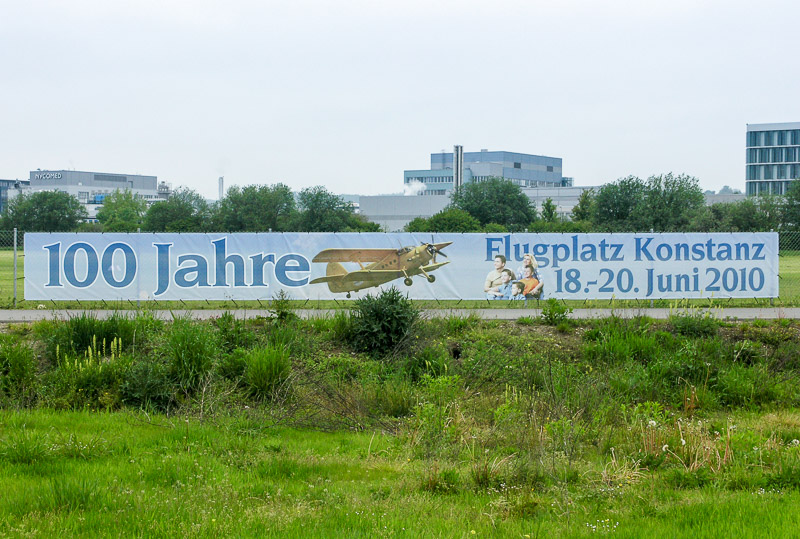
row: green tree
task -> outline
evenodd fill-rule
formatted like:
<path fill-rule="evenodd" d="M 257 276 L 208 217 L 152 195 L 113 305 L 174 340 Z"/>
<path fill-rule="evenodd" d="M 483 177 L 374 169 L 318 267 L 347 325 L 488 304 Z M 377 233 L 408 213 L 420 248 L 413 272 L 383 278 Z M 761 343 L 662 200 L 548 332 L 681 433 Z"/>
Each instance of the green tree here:
<path fill-rule="evenodd" d="M 627 177 L 601 187 L 596 196 L 592 220 L 596 227 L 602 230 L 617 231 L 639 231 L 654 230 L 660 232 L 689 230 L 696 221 L 704 206 L 704 196 L 695 177 L 684 175 L 669 175 L 651 176 L 646 182 L 634 176 Z"/>
<path fill-rule="evenodd" d="M 652 229 L 661 232 L 686 231 L 696 214 L 704 207 L 705 199 L 697 178 L 686 175 L 669 173 L 665 175 L 652 176 L 647 180 L 643 202 L 636 207 L 631 219 L 640 230 Z"/>
<path fill-rule="evenodd" d="M 604 185 L 600 188 L 596 196 L 592 221 L 599 229 L 609 231 L 622 231 L 631 230 L 630 218 L 637 206 L 642 204 L 646 187 L 645 183 L 639 178 L 634 176 L 630 176 Z"/>
<path fill-rule="evenodd" d="M 691 229 L 695 231 L 710 232 L 754 232 L 776 230 L 781 227 L 781 220 L 783 216 L 783 198 L 775 195 L 763 195 L 729 203 L 716 203 L 709 207 L 705 207 L 692 222 Z"/>
<path fill-rule="evenodd" d="M 272 230 L 277 232 L 291 230 L 292 222 L 295 217 L 296 209 L 294 196 L 290 188 L 282 183 L 269 186 L 250 185 L 243 188 L 236 186 L 229 189 L 226 195 L 218 204 L 213 220 L 213 227 L 218 230 L 235 232 L 239 231 L 256 232 Z"/>
<path fill-rule="evenodd" d="M 53 232 L 74 231 L 88 216 L 87 211 L 77 198 L 67 193 L 52 191 L 40 191 L 31 193 L 22 193 L 8 201 L 3 217 L 3 227 L 7 229 L 16 228 L 28 232 Z"/>
<path fill-rule="evenodd" d="M 542 204 L 541 214 L 543 221 L 551 223 L 557 221 L 557 206 L 549 196 Z"/>
<path fill-rule="evenodd" d="M 102 224 L 104 232 L 134 232 L 141 227 L 144 216 L 147 210 L 147 203 L 141 198 L 127 190 L 118 190 L 104 198 L 103 204 L 97 212 L 97 219 Z"/>
<path fill-rule="evenodd" d="M 428 219 L 423 217 L 416 217 L 406 224 L 404 228 L 405 232 L 430 232 L 431 229 L 428 223 Z"/>
<path fill-rule="evenodd" d="M 587 221 L 591 220 L 593 214 L 595 203 L 595 195 L 593 189 L 588 189 L 581 192 L 577 203 L 573 208 L 571 214 L 573 221 Z"/>
<path fill-rule="evenodd" d="M 173 192 L 169 199 L 155 203 L 147 210 L 142 227 L 145 231 L 158 232 L 200 232 L 208 229 L 211 217 L 211 210 L 207 201 L 193 189 L 179 188 Z"/>
<path fill-rule="evenodd" d="M 341 197 L 330 192 L 322 186 L 317 186 L 304 189 L 298 195 L 299 210 L 295 222 L 295 229 L 299 231 L 314 232 L 379 231 L 379 225 L 370 222 L 363 217 L 356 214 L 352 205 Z"/>
<path fill-rule="evenodd" d="M 490 223 L 495 223 L 506 227 L 510 230 L 519 230 L 523 229 L 536 219 L 536 210 L 528 197 L 524 194 L 519 186 L 508 180 L 496 176 L 483 181 L 470 182 L 453 191 L 451 198 L 451 206 L 464 211 L 476 218 L 483 227 Z"/>
<path fill-rule="evenodd" d="M 446 208 L 429 218 L 417 218 L 413 220 L 406 226 L 406 230 L 410 232 L 450 232 L 454 233 L 475 232 L 481 232 L 481 226 L 478 220 L 465 211 L 455 208 Z"/>
<path fill-rule="evenodd" d="M 785 203 L 782 214 L 782 227 L 787 230 L 800 230 L 800 180 L 793 180 L 789 185 L 785 197 Z"/>

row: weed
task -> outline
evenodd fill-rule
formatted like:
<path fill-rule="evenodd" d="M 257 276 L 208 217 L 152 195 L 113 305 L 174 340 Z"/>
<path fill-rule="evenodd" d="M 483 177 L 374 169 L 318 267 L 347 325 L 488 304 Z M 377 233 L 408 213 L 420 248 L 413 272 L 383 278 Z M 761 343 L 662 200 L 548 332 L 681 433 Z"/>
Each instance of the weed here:
<path fill-rule="evenodd" d="M 236 319 L 230 311 L 226 311 L 218 318 L 214 321 L 214 325 L 218 328 L 220 344 L 225 351 L 231 351 L 237 348 L 244 348 L 252 346 L 255 341 L 255 333 L 248 328 L 244 320 Z"/>
<path fill-rule="evenodd" d="M 287 381 L 290 371 L 291 364 L 287 350 L 283 347 L 266 347 L 251 350 L 245 358 L 244 382 L 254 397 L 262 400 L 272 398 L 277 390 Z"/>
<path fill-rule="evenodd" d="M 5 461 L 11 464 L 33 464 L 47 460 L 51 458 L 50 445 L 44 435 L 36 431 L 23 427 L 12 433 L 8 439 L 0 441 L 0 458 Z"/>
<path fill-rule="evenodd" d="M 93 508 L 98 505 L 101 494 L 97 481 L 84 476 L 75 477 L 57 477 L 50 480 L 49 487 L 44 496 L 44 504 L 47 509 L 55 511 L 74 511 Z"/>
<path fill-rule="evenodd" d="M 297 315 L 294 311 L 294 307 L 291 298 L 285 290 L 280 290 L 271 300 L 270 312 L 274 318 L 279 323 L 285 323 L 297 319 Z"/>
<path fill-rule="evenodd" d="M 196 389 L 202 379 L 210 372 L 219 351 L 216 334 L 208 329 L 204 324 L 194 322 L 188 319 L 176 318 L 173 322 L 166 339 L 165 351 L 171 373 L 178 383 L 182 390 L 187 392 Z"/>
<path fill-rule="evenodd" d="M 0 347 L 0 400 L 4 396 L 10 400 L 24 406 L 32 404 L 36 396 L 36 366 L 33 351 L 23 343 L 13 343 L 1 342 Z"/>
<path fill-rule="evenodd" d="M 573 309 L 560 302 L 554 298 L 549 298 L 544 303 L 541 314 L 541 319 L 544 324 L 548 325 L 555 326 L 568 321 Z"/>

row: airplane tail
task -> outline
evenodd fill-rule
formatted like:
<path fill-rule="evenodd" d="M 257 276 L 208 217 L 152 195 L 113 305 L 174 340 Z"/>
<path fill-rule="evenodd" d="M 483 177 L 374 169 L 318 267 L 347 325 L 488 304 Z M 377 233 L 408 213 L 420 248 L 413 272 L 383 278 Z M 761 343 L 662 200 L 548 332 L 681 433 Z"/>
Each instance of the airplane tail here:
<path fill-rule="evenodd" d="M 310 284 L 327 283 L 330 291 L 335 292 L 348 291 L 347 287 L 342 287 L 340 283 L 342 277 L 344 277 L 348 273 L 342 264 L 335 262 L 331 262 L 327 264 L 326 271 L 326 276 L 317 278 L 311 281 Z"/>
<path fill-rule="evenodd" d="M 347 272 L 343 265 L 337 262 L 331 262 L 327 264 L 326 273 L 327 276 L 338 276 L 347 274 Z"/>

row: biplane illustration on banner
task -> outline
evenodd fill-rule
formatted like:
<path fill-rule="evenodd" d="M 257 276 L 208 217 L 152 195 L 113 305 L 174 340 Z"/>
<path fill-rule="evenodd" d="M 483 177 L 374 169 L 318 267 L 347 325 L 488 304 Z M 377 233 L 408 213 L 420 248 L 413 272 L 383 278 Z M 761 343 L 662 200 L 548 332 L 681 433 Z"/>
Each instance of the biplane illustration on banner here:
<path fill-rule="evenodd" d="M 327 262 L 326 276 L 313 279 L 309 284 L 326 283 L 332 293 L 345 292 L 347 298 L 351 298 L 351 292 L 357 292 L 362 289 L 370 288 L 402 278 L 405 285 L 410 287 L 413 283 L 412 276 L 421 275 L 430 283 L 435 282 L 436 277 L 430 273 L 450 262 L 436 262 L 437 253 L 447 257 L 441 250 L 453 242 L 423 243 L 418 246 L 408 246 L 397 249 L 351 249 L 342 248 L 326 249 L 316 255 L 311 262 Z M 360 268 L 355 271 L 348 271 L 341 262 L 356 262 Z M 363 263 L 370 263 L 366 267 Z"/>
<path fill-rule="evenodd" d="M 414 299 L 510 301 L 526 301 L 544 299 L 612 299 L 757 298 L 778 296 L 778 233 L 504 234 L 321 233 L 117 234 L 28 233 L 25 237 L 25 298 L 29 300 L 98 300 L 109 301 L 158 300 L 267 300 L 282 291 L 293 299 L 314 300 L 357 298 L 395 285 Z"/>

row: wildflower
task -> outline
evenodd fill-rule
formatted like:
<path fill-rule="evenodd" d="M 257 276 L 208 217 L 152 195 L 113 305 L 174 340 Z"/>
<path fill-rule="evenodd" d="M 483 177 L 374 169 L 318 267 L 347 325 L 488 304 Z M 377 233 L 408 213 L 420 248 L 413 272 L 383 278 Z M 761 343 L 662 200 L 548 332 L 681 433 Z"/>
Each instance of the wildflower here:
<path fill-rule="evenodd" d="M 648 423 L 649 426 L 651 427 L 655 427 L 657 426 L 657 422 L 654 420 L 650 420 Z"/>
<path fill-rule="evenodd" d="M 476 533 L 476 531 L 475 530 L 471 530 L 470 533 L 471 535 L 475 535 Z"/>
<path fill-rule="evenodd" d="M 668 444 L 665 444 L 662 448 L 662 452 L 666 452 L 667 451 L 669 447 Z"/>
<path fill-rule="evenodd" d="M 796 447 L 796 446 L 800 445 L 800 440 L 797 439 L 793 439 L 790 444 Z"/>
<path fill-rule="evenodd" d="M 684 445 L 685 447 L 686 443 L 685 439 L 681 438 L 681 443 L 683 447 Z"/>

